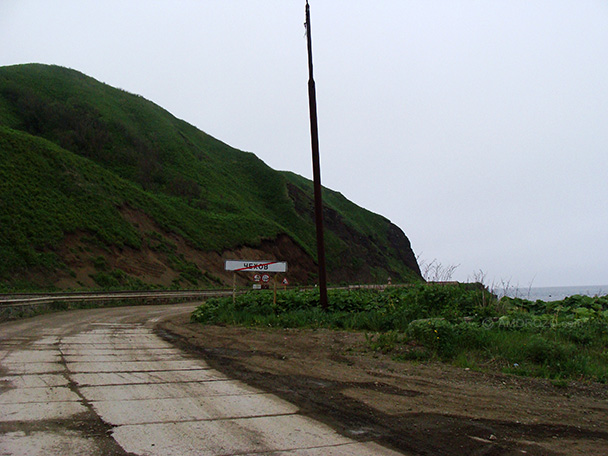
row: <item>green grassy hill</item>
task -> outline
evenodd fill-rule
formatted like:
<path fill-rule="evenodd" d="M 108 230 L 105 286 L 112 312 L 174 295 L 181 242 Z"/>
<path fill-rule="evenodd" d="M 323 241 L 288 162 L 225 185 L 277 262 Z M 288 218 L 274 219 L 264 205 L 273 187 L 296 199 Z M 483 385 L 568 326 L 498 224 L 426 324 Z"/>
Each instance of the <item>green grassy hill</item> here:
<path fill-rule="evenodd" d="M 99 82 L 76 71 L 54 66 L 31 64 L 0 68 L 0 261 L 0 286 L 6 289 L 163 286 L 203 286 L 228 284 L 231 278 L 223 270 L 223 260 L 228 258 L 288 260 L 293 283 L 314 283 L 315 236 L 313 218 L 312 182 L 294 174 L 274 171 L 253 154 L 236 150 L 177 118 L 150 101 Z M 360 208 L 335 192 L 324 190 L 329 281 L 365 282 L 418 280 L 419 270 L 405 234 L 387 219 Z"/>

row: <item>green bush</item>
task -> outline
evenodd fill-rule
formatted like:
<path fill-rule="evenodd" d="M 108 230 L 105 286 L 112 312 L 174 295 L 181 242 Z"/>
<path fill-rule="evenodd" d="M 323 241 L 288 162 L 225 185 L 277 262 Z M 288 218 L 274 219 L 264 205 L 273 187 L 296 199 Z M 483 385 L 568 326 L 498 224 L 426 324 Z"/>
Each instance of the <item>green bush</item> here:
<path fill-rule="evenodd" d="M 103 271 L 107 270 L 108 266 L 107 261 L 102 255 L 93 258 L 93 265 L 97 271 Z"/>
<path fill-rule="evenodd" d="M 550 340 L 540 335 L 534 335 L 529 340 L 522 348 L 522 358 L 527 361 L 542 365 L 551 365 L 560 364 L 566 362 L 573 354 L 567 345 L 554 340 Z"/>
<path fill-rule="evenodd" d="M 596 318 L 584 321 L 565 322 L 555 325 L 555 332 L 560 336 L 578 345 L 585 346 L 597 345 L 598 346 L 608 346 L 608 322 L 603 318 Z"/>
<path fill-rule="evenodd" d="M 438 354 L 441 358 L 450 358 L 455 355 L 456 349 L 455 344 L 456 340 L 454 328 L 452 324 L 443 318 L 432 318 L 428 319 L 416 320 L 410 323 L 407 329 L 407 335 L 412 339 Z"/>
<path fill-rule="evenodd" d="M 436 354 L 443 359 L 449 360 L 454 358 L 464 351 L 475 349 L 483 348 L 486 342 L 485 335 L 485 331 L 476 324 L 463 322 L 455 324 L 450 322 L 443 318 L 434 318 L 430 319 L 416 320 L 410 323 L 407 330 L 407 334 L 410 339 L 419 343 Z"/>
<path fill-rule="evenodd" d="M 90 276 L 101 288 L 110 290 L 113 289 L 147 289 L 149 287 L 139 279 L 130 276 L 120 269 L 115 269 L 108 271 L 103 271 L 92 274 Z"/>

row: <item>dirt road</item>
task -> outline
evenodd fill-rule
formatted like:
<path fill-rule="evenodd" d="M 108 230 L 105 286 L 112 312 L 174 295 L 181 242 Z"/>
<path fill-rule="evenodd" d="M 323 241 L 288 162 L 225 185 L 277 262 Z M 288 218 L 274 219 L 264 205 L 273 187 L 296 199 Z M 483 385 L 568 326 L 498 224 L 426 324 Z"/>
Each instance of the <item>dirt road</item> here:
<path fill-rule="evenodd" d="M 261 330 L 192 324 L 183 316 L 160 323 L 159 329 L 169 340 L 202 357 L 214 367 L 231 377 L 273 393 L 298 406 L 302 413 L 326 422 L 344 435 L 357 439 L 370 439 L 408 454 L 427 455 L 608 455 L 608 385 L 572 383 L 565 387 L 555 386 L 549 381 L 470 371 L 437 363 L 418 364 L 392 361 L 389 357 L 372 353 L 365 349 L 365 334 L 319 330 Z"/>

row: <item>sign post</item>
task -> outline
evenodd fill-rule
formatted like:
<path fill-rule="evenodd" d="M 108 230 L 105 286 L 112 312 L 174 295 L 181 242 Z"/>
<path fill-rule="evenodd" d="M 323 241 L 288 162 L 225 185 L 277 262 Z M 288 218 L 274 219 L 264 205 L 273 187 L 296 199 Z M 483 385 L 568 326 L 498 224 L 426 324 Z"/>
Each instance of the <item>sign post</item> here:
<path fill-rule="evenodd" d="M 282 273 L 287 272 L 287 262 L 276 261 L 272 260 L 225 260 L 225 271 L 233 271 L 233 304 L 236 299 L 236 272 L 256 272 L 256 279 L 259 275 L 262 282 L 267 283 L 270 279 L 269 273 Z M 274 303 L 276 306 L 276 275 L 274 281 Z"/>
<path fill-rule="evenodd" d="M 253 261 L 243 260 L 225 260 L 225 270 L 237 272 L 254 272 L 259 273 L 282 272 L 287 272 L 287 263 L 273 260 L 257 260 Z"/>

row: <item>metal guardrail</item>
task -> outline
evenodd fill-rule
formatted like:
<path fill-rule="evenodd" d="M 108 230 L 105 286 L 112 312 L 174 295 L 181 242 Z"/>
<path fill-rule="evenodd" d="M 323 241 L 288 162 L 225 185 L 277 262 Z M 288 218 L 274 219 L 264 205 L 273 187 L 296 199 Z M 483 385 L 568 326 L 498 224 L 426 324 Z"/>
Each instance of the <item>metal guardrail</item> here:
<path fill-rule="evenodd" d="M 199 290 L 177 291 L 144 291 L 96 292 L 70 293 L 34 294 L 10 294 L 0 295 L 0 307 L 9 307 L 30 306 L 40 304 L 47 304 L 57 302 L 82 302 L 111 301 L 137 301 L 148 300 L 153 301 L 182 300 L 195 299 L 227 295 L 231 294 L 232 290 Z"/>
<path fill-rule="evenodd" d="M 0 322 L 32 316 L 42 313 L 86 307 L 96 307 L 122 305 L 139 305 L 174 304 L 206 299 L 211 297 L 231 295 L 233 290 L 189 290 L 187 291 L 171 291 L 99 292 L 65 293 L 37 294 L 25 294 L 21 295 L 13 294 L 0 295 Z"/>

